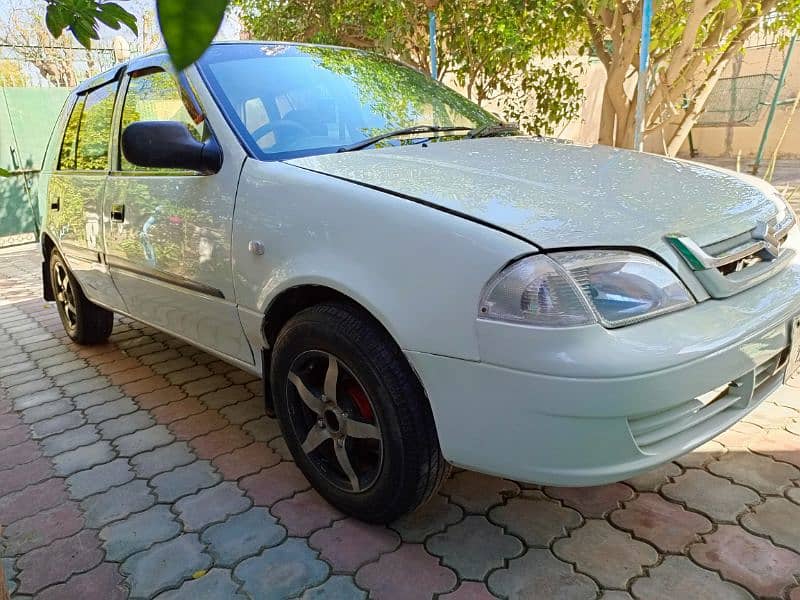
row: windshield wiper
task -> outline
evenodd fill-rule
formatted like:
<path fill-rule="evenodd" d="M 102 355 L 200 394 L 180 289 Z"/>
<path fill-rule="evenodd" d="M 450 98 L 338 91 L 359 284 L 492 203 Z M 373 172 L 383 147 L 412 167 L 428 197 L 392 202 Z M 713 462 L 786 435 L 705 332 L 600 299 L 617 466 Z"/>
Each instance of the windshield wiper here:
<path fill-rule="evenodd" d="M 394 130 L 373 136 L 338 148 L 337 152 L 349 152 L 363 149 L 388 138 L 419 133 L 430 133 L 460 131 L 473 131 L 472 128 L 460 126 L 447 126 L 423 125 L 418 125 Z"/>
<path fill-rule="evenodd" d="M 465 136 L 470 139 L 485 137 L 492 137 L 507 134 L 520 134 L 520 128 L 516 125 L 512 123 L 491 123 L 473 129 Z"/>

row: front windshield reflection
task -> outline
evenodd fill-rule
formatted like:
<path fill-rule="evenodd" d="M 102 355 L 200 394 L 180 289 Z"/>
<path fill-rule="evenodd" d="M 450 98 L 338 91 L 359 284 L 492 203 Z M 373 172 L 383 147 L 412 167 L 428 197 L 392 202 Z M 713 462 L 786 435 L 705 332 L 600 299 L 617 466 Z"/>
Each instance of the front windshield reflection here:
<path fill-rule="evenodd" d="M 213 45 L 200 62 L 202 73 L 242 139 L 255 155 L 265 159 L 279 159 L 334 152 L 340 148 L 389 131 L 416 126 L 464 127 L 463 134 L 448 134 L 440 138 L 438 133 L 425 133 L 423 139 L 453 139 L 466 133 L 470 129 L 499 122 L 495 117 L 454 91 L 434 81 L 425 74 L 373 53 L 339 48 L 274 44 Z M 406 139 L 388 138 L 375 145 L 395 145 L 410 141 Z"/>

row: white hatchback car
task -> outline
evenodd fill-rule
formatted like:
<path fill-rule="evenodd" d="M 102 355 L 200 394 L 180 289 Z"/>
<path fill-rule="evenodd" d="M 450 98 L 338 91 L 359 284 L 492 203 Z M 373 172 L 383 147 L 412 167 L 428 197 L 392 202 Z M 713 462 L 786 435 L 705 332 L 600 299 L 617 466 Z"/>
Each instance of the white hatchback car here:
<path fill-rule="evenodd" d="M 274 409 L 296 463 L 324 497 L 343 511 L 369 521 L 388 521 L 420 505 L 436 490 L 451 464 L 536 483 L 577 486 L 621 480 L 679 456 L 726 429 L 779 389 L 797 368 L 800 343 L 800 237 L 793 212 L 774 189 L 762 181 L 694 163 L 605 147 L 588 147 L 528 137 L 421 73 L 369 52 L 273 42 L 214 44 L 194 67 L 175 75 L 164 53 L 141 57 L 84 83 L 70 96 L 47 154 L 42 199 L 45 297 L 55 299 L 68 334 L 79 343 L 103 342 L 112 330 L 112 311 L 132 316 L 265 378 L 268 410 Z"/>

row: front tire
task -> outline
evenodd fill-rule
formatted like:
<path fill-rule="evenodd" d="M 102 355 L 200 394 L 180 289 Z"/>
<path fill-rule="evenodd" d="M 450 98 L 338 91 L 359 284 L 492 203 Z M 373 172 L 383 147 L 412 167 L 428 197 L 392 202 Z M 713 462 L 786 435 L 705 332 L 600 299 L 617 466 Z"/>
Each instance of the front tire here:
<path fill-rule="evenodd" d="M 63 258 L 57 250 L 53 250 L 50 259 L 50 273 L 53 292 L 60 317 L 65 330 L 69 337 L 78 344 L 85 345 L 92 345 L 105 342 L 111 334 L 113 326 L 113 312 L 94 304 L 86 298 L 74 277 L 69 270 Z"/>
<path fill-rule="evenodd" d="M 284 437 L 297 465 L 321 495 L 342 512 L 367 522 L 386 523 L 418 507 L 437 490 L 450 469 L 441 453 L 431 410 L 422 387 L 399 348 L 380 325 L 358 308 L 346 304 L 332 303 L 318 305 L 302 311 L 290 320 L 279 334 L 273 349 L 270 376 L 273 399 Z"/>

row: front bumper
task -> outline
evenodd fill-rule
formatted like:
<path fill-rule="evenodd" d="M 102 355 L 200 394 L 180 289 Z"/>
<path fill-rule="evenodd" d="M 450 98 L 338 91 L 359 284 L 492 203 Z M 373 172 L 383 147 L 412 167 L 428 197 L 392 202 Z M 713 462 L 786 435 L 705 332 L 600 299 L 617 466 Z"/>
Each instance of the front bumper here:
<path fill-rule="evenodd" d="M 406 352 L 421 378 L 431 402 L 444 455 L 451 463 L 483 472 L 541 484 L 574 486 L 595 485 L 624 479 L 650 469 L 694 449 L 734 424 L 775 392 L 800 393 L 796 388 L 783 387 L 792 321 L 800 314 L 800 264 L 795 264 L 768 282 L 724 301 L 706 301 L 693 308 L 619 330 L 605 330 L 597 326 L 567 330 L 543 330 L 481 321 L 477 324 L 482 362 L 474 362 L 417 352 Z M 706 393 L 728 386 L 726 394 L 710 403 Z"/>

